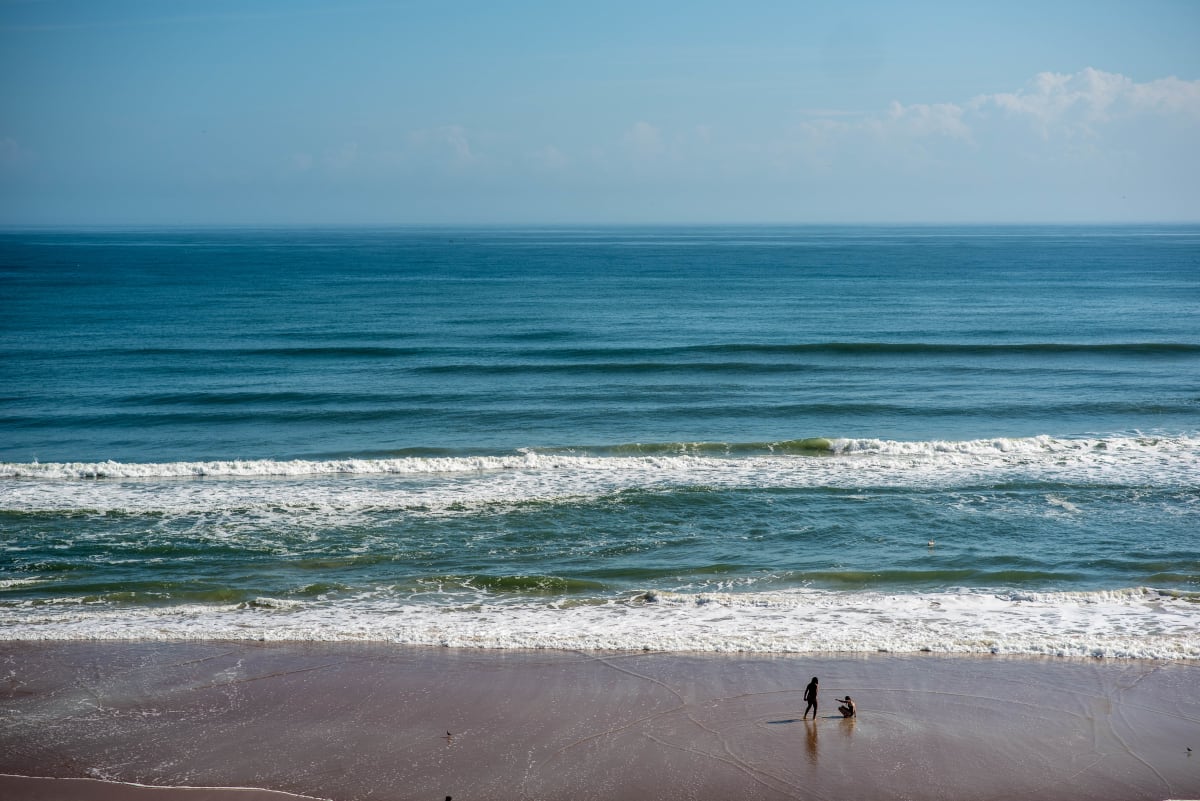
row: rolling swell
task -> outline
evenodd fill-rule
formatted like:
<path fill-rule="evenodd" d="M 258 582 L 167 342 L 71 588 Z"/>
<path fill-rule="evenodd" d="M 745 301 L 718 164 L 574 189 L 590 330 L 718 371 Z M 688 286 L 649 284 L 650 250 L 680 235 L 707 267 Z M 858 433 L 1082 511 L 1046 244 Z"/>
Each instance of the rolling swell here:
<path fill-rule="evenodd" d="M 1000 415 L 1020 420 L 1023 429 L 1059 415 L 1102 423 L 1137 415 L 1176 419 L 1194 416 L 1200 407 L 1200 398 L 1190 397 L 1152 401 L 1072 400 L 940 405 L 927 402 L 919 406 L 883 401 L 780 403 L 752 403 L 732 398 L 723 403 L 706 387 L 689 403 L 664 402 L 659 391 L 623 394 L 624 409 L 615 409 L 616 393 L 594 396 L 569 393 L 553 410 L 522 405 L 519 399 L 481 393 L 438 401 L 424 397 L 364 404 L 361 399 L 324 403 L 301 400 L 265 401 L 220 397 L 210 400 L 117 401 L 125 407 L 145 406 L 148 411 L 113 411 L 49 416 L 38 414 L 0 414 L 0 425 L 14 430 L 86 432 L 90 435 L 132 433 L 153 429 L 172 433 L 201 427 L 219 431 L 222 450 L 245 450 L 246 438 L 267 425 L 289 433 L 289 438 L 301 444 L 335 431 L 371 424 L 387 427 L 468 426 L 504 437 L 490 449 L 499 449 L 524 429 L 544 425 L 557 427 L 572 423 L 595 430 L 616 419 L 627 419 L 642 426 L 665 427 L 681 419 L 712 430 L 752 422 L 775 430 L 800 420 L 808 427 L 854 426 L 861 429 L 881 421 L 913 420 L 922 425 L 943 420 L 952 431 L 961 426 L 982 425 Z M 344 439 L 336 438 L 329 444 L 342 451 Z M 255 438 L 249 443 L 255 452 L 265 449 Z"/>
<path fill-rule="evenodd" d="M 0 424 L 14 435 L 0 449 L 4 457 L 135 461 L 138 450 L 188 461 L 193 443 L 208 442 L 204 458 L 355 454 L 366 451 L 420 449 L 507 451 L 519 448 L 613 442 L 616 434 L 638 443 L 715 440 L 784 443 L 805 440 L 805 433 L 963 438 L 992 434 L 1027 436 L 1046 431 L 1121 431 L 1144 419 L 1177 431 L 1195 418 L 1200 400 L 1188 379 L 1200 355 L 1200 344 L 1151 340 L 1104 343 L 887 340 L 788 342 L 705 341 L 693 344 L 577 345 L 515 332 L 485 340 L 364 342 L 212 347 L 153 346 L 45 349 L 24 345 L 13 357 L 24 364 L 72 364 L 58 390 L 42 383 L 0 399 Z"/>
<path fill-rule="evenodd" d="M 932 342 L 830 341 L 806 343 L 715 343 L 677 346 L 489 348 L 490 353 L 580 364 L 618 359 L 633 360 L 632 364 L 641 364 L 648 359 L 667 359 L 666 364 L 676 364 L 679 358 L 752 356 L 769 357 L 800 355 L 959 355 L 981 357 L 992 355 L 1053 355 L 1190 356 L 1200 354 L 1200 344 L 1181 342 L 1119 342 L 1103 343 L 1039 342 L 996 343 Z M 435 356 L 457 356 L 469 358 L 480 353 L 478 346 L 402 346 L 371 344 L 333 344 L 315 346 L 144 347 L 104 347 L 82 350 L 55 349 L 54 354 L 59 358 L 133 357 L 158 356 L 177 358 L 203 357 L 222 358 L 232 357 L 346 359 L 400 359 Z M 514 343 L 551 341 L 563 335 L 549 336 L 533 335 L 507 337 Z"/>
<path fill-rule="evenodd" d="M 1063 342 L 997 343 L 881 342 L 831 341 L 810 343 L 735 343 L 709 344 L 664 348 L 645 347 L 633 348 L 575 348 L 545 349 L 538 352 L 543 355 L 572 360 L 639 356 L 660 357 L 698 355 L 734 356 L 739 355 L 858 355 L 887 354 L 916 355 L 957 355 L 980 356 L 1009 354 L 1020 355 L 1054 354 L 1179 355 L 1200 355 L 1200 344 L 1168 342 L 1073 343 Z"/>

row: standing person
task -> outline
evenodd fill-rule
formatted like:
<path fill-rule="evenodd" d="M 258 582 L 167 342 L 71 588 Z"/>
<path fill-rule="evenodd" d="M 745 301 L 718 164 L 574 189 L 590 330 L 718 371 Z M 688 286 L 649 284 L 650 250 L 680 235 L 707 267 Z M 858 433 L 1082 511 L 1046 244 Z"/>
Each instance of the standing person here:
<path fill-rule="evenodd" d="M 808 702 L 802 719 L 807 718 L 808 712 L 811 709 L 813 713 L 813 718 L 816 719 L 818 704 L 817 698 L 818 690 L 818 678 L 814 676 L 804 691 L 804 700 Z"/>

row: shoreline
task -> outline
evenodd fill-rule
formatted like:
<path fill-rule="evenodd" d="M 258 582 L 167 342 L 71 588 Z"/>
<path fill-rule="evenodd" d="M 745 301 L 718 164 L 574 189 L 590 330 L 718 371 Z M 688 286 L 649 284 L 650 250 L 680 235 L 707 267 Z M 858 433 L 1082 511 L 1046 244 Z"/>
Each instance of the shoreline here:
<path fill-rule="evenodd" d="M 107 801 L 111 799 L 132 799 L 138 801 L 329 801 L 331 800 L 257 788 L 235 787 L 197 787 L 152 785 L 101 779 L 40 777 L 0 773 L 0 793 L 3 797 L 25 801 Z"/>
<path fill-rule="evenodd" d="M 1193 591 L 1145 586 L 1049 591 L 986 588 L 833 590 L 798 587 L 690 592 L 639 590 L 567 593 L 565 604 L 553 598 L 519 597 L 526 587 L 497 602 L 467 580 L 443 590 L 438 603 L 412 602 L 386 590 L 332 601 L 256 593 L 215 603 L 89 603 L 68 588 L 60 602 L 36 602 L 52 579 L 36 576 L 14 580 L 13 603 L 0 610 L 0 641 L 214 642 L 353 643 L 511 651 L 527 650 L 695 652 L 721 654 L 897 654 L 926 653 L 1177 660 L 1200 660 L 1200 595 Z"/>
<path fill-rule="evenodd" d="M 283 799 L 279 792 L 326 799 L 528 798 L 532 799 L 809 798 L 1000 799 L 1200 799 L 1200 662 L 1013 655 L 911 654 L 721 654 L 682 652 L 503 651 L 364 643 L 164 641 L 2 641 L 0 650 L 0 794 L 16 798 L 131 798 L 230 801 Z M 820 718 L 801 721 L 803 687 L 814 674 L 821 678 Z M 841 720 L 834 699 L 849 692 L 857 702 L 859 718 Z M 62 779 L 108 780 L 149 786 L 144 792 L 121 785 L 63 784 Z"/>

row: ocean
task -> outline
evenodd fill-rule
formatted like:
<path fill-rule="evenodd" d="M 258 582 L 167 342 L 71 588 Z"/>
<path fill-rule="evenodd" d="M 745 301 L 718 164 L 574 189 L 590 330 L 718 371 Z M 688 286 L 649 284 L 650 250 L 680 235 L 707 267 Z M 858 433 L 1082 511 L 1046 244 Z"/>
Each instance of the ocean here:
<path fill-rule="evenodd" d="M 364 640 L 463 647 L 765 652 L 943 652 L 1200 659 L 1200 226 L 588 227 L 524 228 L 17 230 L 0 231 L 0 637 L 6 639 Z"/>

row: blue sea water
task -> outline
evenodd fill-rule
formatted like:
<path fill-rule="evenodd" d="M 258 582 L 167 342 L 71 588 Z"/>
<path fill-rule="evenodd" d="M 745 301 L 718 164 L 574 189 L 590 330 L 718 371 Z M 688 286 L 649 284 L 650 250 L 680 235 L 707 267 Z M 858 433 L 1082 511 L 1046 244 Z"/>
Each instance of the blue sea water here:
<path fill-rule="evenodd" d="M 357 639 L 493 647 L 807 651 L 962 651 L 1200 658 L 1200 228 L 1193 226 L 1049 227 L 742 227 L 2 231 L 0 242 L 0 638 Z"/>

